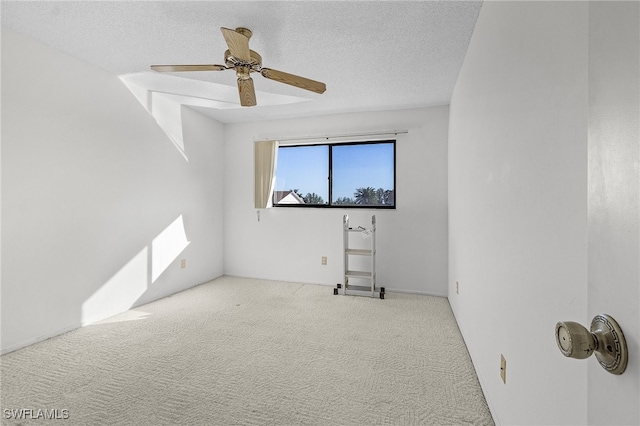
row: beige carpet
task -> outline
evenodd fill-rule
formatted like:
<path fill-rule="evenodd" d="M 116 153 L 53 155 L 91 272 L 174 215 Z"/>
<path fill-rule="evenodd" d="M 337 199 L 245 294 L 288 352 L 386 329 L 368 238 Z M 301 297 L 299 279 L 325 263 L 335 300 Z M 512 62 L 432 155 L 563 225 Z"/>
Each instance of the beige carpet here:
<path fill-rule="evenodd" d="M 332 287 L 223 277 L 217 280 L 1 357 L 1 420 L 3 424 L 126 425 L 454 425 L 490 425 L 494 424 L 447 299 L 387 292 L 385 300 L 332 294 Z M 39 410 L 57 410 L 60 418 L 67 412 L 67 420 L 7 420 L 7 410 L 32 409 L 34 418 Z"/>

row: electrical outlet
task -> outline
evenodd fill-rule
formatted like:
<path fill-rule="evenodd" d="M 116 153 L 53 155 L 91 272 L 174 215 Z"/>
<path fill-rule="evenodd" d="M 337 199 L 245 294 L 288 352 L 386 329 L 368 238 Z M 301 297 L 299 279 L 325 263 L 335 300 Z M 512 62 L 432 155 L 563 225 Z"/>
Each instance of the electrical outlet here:
<path fill-rule="evenodd" d="M 323 265 L 327 265 L 327 258 L 326 256 L 322 256 L 321 260 L 321 264 Z"/>
<path fill-rule="evenodd" d="M 500 375 L 504 384 L 506 384 L 506 360 L 502 354 L 501 353 L 500 370 Z"/>
<path fill-rule="evenodd" d="M 460 282 L 456 281 L 456 294 L 459 294 L 459 283 Z"/>
<path fill-rule="evenodd" d="M 180 265 L 181 269 L 187 268 L 186 267 L 186 259 L 182 259 Z"/>

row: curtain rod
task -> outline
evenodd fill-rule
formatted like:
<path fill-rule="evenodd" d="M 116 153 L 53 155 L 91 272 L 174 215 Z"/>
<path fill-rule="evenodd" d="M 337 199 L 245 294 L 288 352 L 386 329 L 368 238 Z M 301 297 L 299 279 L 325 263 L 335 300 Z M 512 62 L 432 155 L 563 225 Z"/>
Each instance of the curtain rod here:
<path fill-rule="evenodd" d="M 408 133 L 408 130 L 393 130 L 391 131 L 384 131 L 360 133 L 332 134 L 313 136 L 288 137 L 284 138 L 270 138 L 254 139 L 254 142 L 264 142 L 274 140 L 281 142 L 288 141 L 320 140 L 323 139 L 325 140 L 334 139 L 366 137 L 380 136 L 404 134 Z"/>

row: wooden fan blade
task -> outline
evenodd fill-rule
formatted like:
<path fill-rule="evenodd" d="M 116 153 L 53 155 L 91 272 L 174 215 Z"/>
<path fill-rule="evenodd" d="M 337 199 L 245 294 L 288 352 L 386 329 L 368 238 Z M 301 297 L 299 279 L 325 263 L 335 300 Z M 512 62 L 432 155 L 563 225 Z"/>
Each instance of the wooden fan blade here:
<path fill-rule="evenodd" d="M 264 77 L 283 83 L 291 85 L 314 92 L 321 94 L 325 92 L 327 86 L 323 83 L 291 74 L 276 70 L 266 68 L 262 68 L 261 73 Z"/>
<path fill-rule="evenodd" d="M 222 33 L 229 48 L 231 55 L 238 59 L 250 62 L 251 58 L 249 46 L 249 39 L 244 35 L 234 30 L 222 27 L 221 28 Z"/>
<path fill-rule="evenodd" d="M 151 69 L 158 72 L 171 72 L 194 71 L 221 71 L 227 69 L 225 66 L 221 65 L 151 65 Z"/>
<path fill-rule="evenodd" d="M 256 96 L 253 81 L 251 78 L 243 79 L 239 78 L 237 80 L 241 106 L 256 106 Z"/>

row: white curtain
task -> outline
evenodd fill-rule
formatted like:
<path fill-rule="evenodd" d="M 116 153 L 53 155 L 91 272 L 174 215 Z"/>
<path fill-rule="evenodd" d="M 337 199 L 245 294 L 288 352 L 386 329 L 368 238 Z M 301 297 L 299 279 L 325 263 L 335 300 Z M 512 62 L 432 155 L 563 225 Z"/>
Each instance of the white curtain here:
<path fill-rule="evenodd" d="M 254 189 L 255 193 L 254 202 L 255 209 L 264 209 L 272 206 L 272 196 L 274 188 L 275 177 L 277 158 L 278 141 L 261 141 L 259 142 L 254 142 L 254 164 L 255 176 Z"/>

